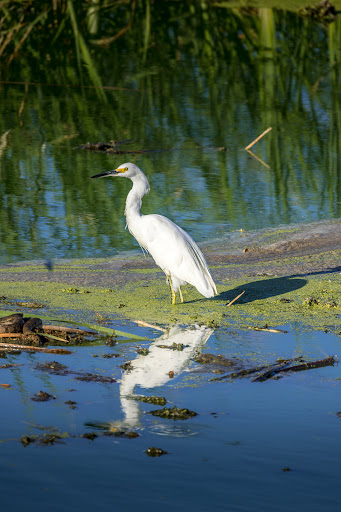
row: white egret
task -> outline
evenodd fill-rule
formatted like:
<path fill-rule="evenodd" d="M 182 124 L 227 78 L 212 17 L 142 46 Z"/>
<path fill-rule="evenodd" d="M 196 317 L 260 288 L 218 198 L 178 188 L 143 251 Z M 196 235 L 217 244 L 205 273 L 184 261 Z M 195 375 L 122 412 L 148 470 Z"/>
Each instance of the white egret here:
<path fill-rule="evenodd" d="M 175 304 L 176 298 L 175 292 L 179 291 L 180 301 L 184 302 L 180 287 L 188 283 L 192 285 L 204 296 L 209 298 L 217 294 L 217 290 L 204 257 L 201 251 L 190 235 L 166 217 L 156 214 L 143 215 L 140 211 L 143 196 L 148 193 L 150 189 L 148 180 L 144 173 L 134 163 L 124 163 L 114 170 L 92 176 L 92 178 L 115 177 L 122 177 L 131 179 L 133 186 L 126 199 L 125 214 L 129 231 L 135 238 L 141 247 L 151 255 L 156 263 L 166 275 L 171 291 L 172 304 Z"/>

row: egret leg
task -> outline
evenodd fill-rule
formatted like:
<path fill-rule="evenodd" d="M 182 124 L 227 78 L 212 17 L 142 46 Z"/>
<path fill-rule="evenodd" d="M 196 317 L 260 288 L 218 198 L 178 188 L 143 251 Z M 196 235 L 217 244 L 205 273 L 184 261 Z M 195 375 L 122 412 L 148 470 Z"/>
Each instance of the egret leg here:
<path fill-rule="evenodd" d="M 172 277 L 168 276 L 168 280 L 171 290 L 172 305 L 175 305 L 176 301 L 176 295 L 173 288 L 171 278 Z"/>
<path fill-rule="evenodd" d="M 180 286 L 179 288 L 180 302 L 183 303 L 184 302 L 182 292 Z"/>

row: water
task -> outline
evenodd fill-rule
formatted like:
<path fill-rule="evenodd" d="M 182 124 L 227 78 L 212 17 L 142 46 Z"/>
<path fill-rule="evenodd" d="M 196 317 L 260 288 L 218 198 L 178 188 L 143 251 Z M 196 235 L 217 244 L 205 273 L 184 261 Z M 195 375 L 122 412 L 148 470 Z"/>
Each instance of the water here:
<path fill-rule="evenodd" d="M 120 40 L 108 50 L 99 48 L 91 53 L 104 85 L 115 86 L 124 90 L 105 89 L 102 97 L 87 74 L 81 76 L 87 88 L 81 89 L 74 55 L 60 43 L 47 56 L 39 73 L 34 72 L 34 57 L 22 56 L 22 67 L 9 67 L 0 91 L 1 178 L 0 182 L 1 212 L 1 246 L 0 263 L 46 258 L 107 257 L 122 251 L 137 248 L 137 244 L 124 230 L 124 203 L 130 184 L 111 180 L 90 180 L 90 176 L 113 168 L 126 161 L 134 161 L 146 172 L 151 184 L 151 194 L 144 199 L 143 212 L 165 214 L 186 229 L 199 242 L 240 229 L 251 230 L 307 221 L 326 220 L 340 217 L 340 81 L 337 49 L 340 27 L 339 19 L 325 28 L 284 12 L 266 9 L 258 16 L 239 16 L 225 9 L 209 15 L 218 17 L 206 22 L 213 37 L 217 27 L 230 27 L 230 38 L 217 39 L 208 59 L 206 45 L 194 30 L 195 52 L 188 43 L 181 47 L 159 34 L 157 48 L 151 48 L 145 66 L 139 57 L 138 48 L 128 50 L 127 43 L 139 45 L 133 37 Z M 114 140 L 134 140 L 119 146 L 120 150 L 154 150 L 143 154 L 106 155 L 77 149 L 84 142 L 107 142 Z M 243 149 L 270 125 L 273 129 L 251 149 L 263 164 Z M 179 16 L 179 22 L 188 36 L 194 28 Z M 240 32 L 253 37 L 252 48 L 248 48 Z M 273 40 L 266 37 L 271 28 L 275 31 Z M 72 69 L 74 74 L 66 74 L 64 69 Z M 176 61 L 170 56 L 179 51 Z"/>
<path fill-rule="evenodd" d="M 198 336 L 183 330 L 181 340 L 189 347 L 182 352 L 171 352 L 154 346 L 168 341 L 155 341 L 148 356 L 138 356 L 132 343 L 116 346 L 74 347 L 72 356 L 53 356 L 46 354 L 25 354 L 8 356 L 8 362 L 23 364 L 13 369 L 2 370 L 1 379 L 13 387 L 1 392 L 2 408 L 7 411 L 1 418 L 1 480 L 8 491 L 3 497 L 4 506 L 18 508 L 24 499 L 27 510 L 46 507 L 52 510 L 88 510 L 97 502 L 102 510 L 110 510 L 114 504 L 124 504 L 125 510 L 132 510 L 137 506 L 156 511 L 160 506 L 169 511 L 180 501 L 182 510 L 188 507 L 204 511 L 214 505 L 224 510 L 272 510 L 276 501 L 276 510 L 296 510 L 299 506 L 314 510 L 339 511 L 340 501 L 338 491 L 340 449 L 339 444 L 340 420 L 336 415 L 340 408 L 340 368 L 336 366 L 285 375 L 282 379 L 256 383 L 247 378 L 235 381 L 212 382 L 214 375 L 192 360 L 193 350 L 221 354 L 227 358 L 236 357 L 247 366 L 273 361 L 278 356 L 284 357 L 304 354 L 312 359 L 339 352 L 340 339 L 336 336 L 306 333 L 275 334 L 258 332 L 213 333 L 202 328 Z M 126 391 L 138 394 L 165 396 L 169 406 L 187 407 L 199 414 L 194 418 L 182 421 L 175 421 L 150 416 L 147 412 L 161 407 L 125 399 Z M 56 359 L 72 370 L 94 372 L 119 379 L 118 383 L 108 384 L 75 381 L 75 375 L 53 375 L 35 369 L 35 364 Z M 73 436 L 51 446 L 39 446 L 33 443 L 24 448 L 19 441 L 20 436 L 42 434 L 41 427 L 52 426 Z M 124 428 L 138 432 L 140 437 L 133 439 L 102 437 L 100 426 L 107 427 Z M 55 396 L 55 400 L 39 403 L 29 399 L 41 389 Z M 148 457 L 144 451 L 153 445 L 169 453 L 158 458 Z M 126 373 L 117 366 L 131 359 L 136 370 Z M 81 433 L 95 431 L 100 436 L 93 441 L 80 438 Z M 102 359 L 100 354 L 116 352 L 121 356 L 115 359 Z M 75 400 L 77 409 L 72 410 L 64 403 L 68 400 Z M 175 379 L 168 379 L 168 369 L 175 369 Z M 156 365 L 159 356 L 164 358 L 162 364 Z M 169 344 L 181 338 L 168 339 Z M 150 331 L 150 335 L 156 338 L 157 333 Z"/>
<path fill-rule="evenodd" d="M 39 259 L 107 257 L 139 247 L 125 228 L 124 203 L 130 184 L 124 180 L 90 180 L 91 176 L 132 160 L 144 170 L 150 180 L 151 192 L 143 201 L 143 213 L 163 213 L 187 230 L 199 242 L 225 237 L 240 229 L 248 231 L 341 217 L 340 60 L 341 18 L 323 26 L 289 12 L 263 8 L 255 11 L 232 11 L 188 3 L 132 3 L 128 9 L 136 9 L 132 26 L 109 47 L 93 43 L 126 28 L 132 13 L 124 7 L 99 11 L 98 30 L 88 31 L 85 3 L 74 5 L 74 19 L 68 10 L 60 13 L 58 8 L 47 10 L 34 31 L 24 38 L 28 24 L 4 50 L 0 73 L 0 264 Z M 340 338 L 333 334 L 302 332 L 299 323 L 286 334 L 216 330 L 205 340 L 192 340 L 183 352 L 164 351 L 162 362 L 135 354 L 135 345 L 73 347 L 71 356 L 32 354 L 8 355 L 3 363 L 17 363 L 23 366 L 0 370 L 0 382 L 10 384 L 10 389 L 0 389 L 0 476 L 3 487 L 2 504 L 7 509 L 91 510 L 178 509 L 246 511 L 339 510 L 340 450 L 340 367 L 336 366 L 285 375 L 282 379 L 253 384 L 250 379 L 212 383 L 213 373 L 206 373 L 192 358 L 193 348 L 240 359 L 246 367 L 300 354 L 311 361 L 340 353 Z M 183 421 L 166 420 L 146 414 L 157 407 L 126 399 L 122 390 L 128 387 L 139 394 L 166 396 L 169 404 L 196 410 L 199 416 Z M 73 374 L 64 376 L 47 374 L 36 369 L 35 364 L 56 359 L 75 371 L 98 372 L 119 380 L 113 384 L 79 382 Z M 152 150 L 142 153 L 115 155 L 87 152 L 77 147 L 89 141 L 129 140 L 119 150 Z M 53 446 L 21 445 L 20 437 L 44 433 L 49 425 L 72 436 Z M 133 429 L 141 435 L 134 439 L 101 436 L 101 426 Z M 118 364 L 131 359 L 140 361 L 139 370 L 126 375 Z M 57 397 L 45 404 L 30 400 L 41 389 Z M 242 149 L 271 125 L 272 130 L 251 149 L 256 157 Z M 154 445 L 169 453 L 159 458 L 147 457 L 145 450 Z M 113 351 L 121 355 L 117 360 L 91 357 Z M 93 430 L 100 436 L 92 442 L 79 436 Z M 76 38 L 75 19 L 89 53 Z M 34 22 L 35 9 L 26 11 L 27 23 Z M 78 402 L 75 410 L 64 403 L 69 400 Z M 174 380 L 167 371 L 176 369 Z M 23 41 L 12 58 L 18 41 Z"/>

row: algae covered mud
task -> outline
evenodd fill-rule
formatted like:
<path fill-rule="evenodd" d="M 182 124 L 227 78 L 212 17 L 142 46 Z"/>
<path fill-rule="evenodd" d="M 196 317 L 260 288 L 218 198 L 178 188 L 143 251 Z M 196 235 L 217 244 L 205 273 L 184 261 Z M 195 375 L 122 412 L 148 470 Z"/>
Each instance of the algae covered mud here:
<path fill-rule="evenodd" d="M 203 299 L 191 286 L 184 289 L 185 304 L 173 307 L 170 303 L 168 287 L 165 283 L 165 276 L 151 259 L 134 253 L 115 257 L 109 260 L 44 261 L 0 266 L 0 275 L 2 286 L 2 304 L 12 310 L 17 308 L 17 301 L 27 306 L 31 303 L 39 305 L 51 315 L 60 316 L 66 311 L 81 312 L 81 319 L 95 323 L 102 316 L 110 318 L 114 321 L 139 320 L 166 325 L 178 322 L 188 324 L 199 322 L 210 326 L 224 328 L 231 326 L 241 329 L 260 326 L 265 323 L 274 326 L 287 324 L 339 333 L 340 327 L 341 268 L 340 263 L 341 241 L 341 222 L 337 220 L 312 224 L 298 225 L 251 233 L 239 232 L 230 235 L 228 239 L 211 242 L 203 247 L 218 289 L 218 296 L 211 300 Z M 241 297 L 229 307 L 229 303 L 242 293 Z"/>

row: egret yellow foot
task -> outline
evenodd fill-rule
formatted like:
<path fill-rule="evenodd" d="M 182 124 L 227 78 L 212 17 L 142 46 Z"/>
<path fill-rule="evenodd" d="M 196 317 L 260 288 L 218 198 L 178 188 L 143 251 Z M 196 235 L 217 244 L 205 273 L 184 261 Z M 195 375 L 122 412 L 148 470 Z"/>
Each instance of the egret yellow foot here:
<path fill-rule="evenodd" d="M 172 285 L 171 277 L 169 275 L 168 277 L 168 281 L 170 286 L 171 292 L 172 305 L 175 305 L 176 303 L 176 295 Z"/>

